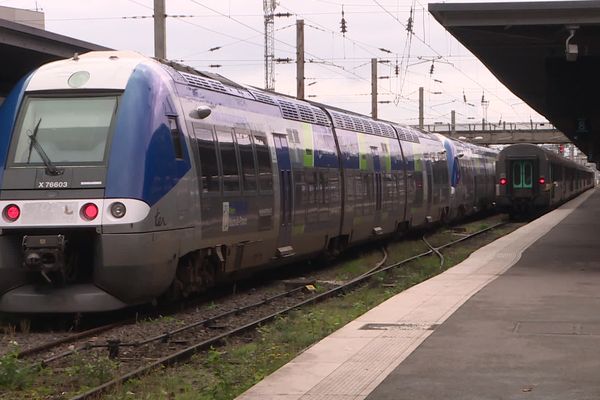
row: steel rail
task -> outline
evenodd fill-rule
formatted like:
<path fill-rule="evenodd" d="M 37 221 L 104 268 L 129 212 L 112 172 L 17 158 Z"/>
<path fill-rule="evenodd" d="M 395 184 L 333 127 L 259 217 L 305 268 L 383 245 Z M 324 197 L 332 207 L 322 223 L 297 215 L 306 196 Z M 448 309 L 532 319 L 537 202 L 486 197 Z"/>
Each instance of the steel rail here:
<path fill-rule="evenodd" d="M 94 328 L 80 332 L 64 338 L 59 339 L 26 349 L 21 351 L 17 354 L 17 358 L 21 359 L 27 357 L 43 352 L 52 348 L 60 345 L 69 343 L 110 330 L 123 325 L 123 323 L 116 322 L 118 323 L 113 323 Z"/>
<path fill-rule="evenodd" d="M 312 297 L 297 304 L 276 312 L 234 329 L 230 330 L 212 338 L 203 341 L 178 351 L 137 369 L 71 398 L 71 400 L 86 400 L 95 398 L 113 388 L 123 384 L 129 380 L 136 378 L 158 367 L 172 365 L 189 358 L 200 351 L 208 349 L 218 344 L 228 337 L 239 334 L 256 327 L 304 306 L 317 303 L 343 293 L 352 288 L 366 281 L 375 275 L 407 264 L 412 261 L 434 253 L 433 249 L 421 253 L 385 267 L 380 268 L 359 276 L 344 284 Z M 448 243 L 442 246 L 436 247 L 437 250 L 449 247 L 468 239 L 475 237 L 498 227 L 506 224 L 506 222 L 502 222 L 476 232 L 457 240 Z"/>
<path fill-rule="evenodd" d="M 213 322 L 218 319 L 237 314 L 269 303 L 279 298 L 289 296 L 304 289 L 304 287 L 298 287 L 283 293 L 278 294 L 264 299 L 258 302 L 230 310 L 214 316 L 192 323 L 171 331 L 140 341 L 124 343 L 119 343 L 117 347 L 138 347 L 156 341 L 167 339 L 178 333 L 203 325 L 208 327 Z M 115 345 L 110 343 L 102 344 L 91 344 L 87 343 L 79 347 L 57 354 L 41 361 L 42 366 L 46 366 L 53 362 L 81 351 L 85 351 L 95 348 L 109 348 Z"/>
<path fill-rule="evenodd" d="M 440 263 L 439 268 L 442 269 L 444 265 L 444 257 L 442 253 L 438 249 L 431 245 L 429 241 L 426 239 L 425 234 L 422 238 L 422 241 L 437 255 L 440 259 Z"/>

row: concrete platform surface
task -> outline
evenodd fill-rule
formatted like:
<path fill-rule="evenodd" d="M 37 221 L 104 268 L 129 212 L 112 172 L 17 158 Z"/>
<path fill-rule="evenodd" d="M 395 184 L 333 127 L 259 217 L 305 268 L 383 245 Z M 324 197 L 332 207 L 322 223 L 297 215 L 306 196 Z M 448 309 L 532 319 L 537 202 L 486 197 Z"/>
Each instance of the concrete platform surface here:
<path fill-rule="evenodd" d="M 595 254 L 600 242 L 595 223 L 600 220 L 600 192 L 589 191 L 550 213 L 475 252 L 464 262 L 429 280 L 398 294 L 316 344 L 240 396 L 238 400 L 296 400 L 479 399 L 600 399 L 600 270 L 600 254 Z"/>

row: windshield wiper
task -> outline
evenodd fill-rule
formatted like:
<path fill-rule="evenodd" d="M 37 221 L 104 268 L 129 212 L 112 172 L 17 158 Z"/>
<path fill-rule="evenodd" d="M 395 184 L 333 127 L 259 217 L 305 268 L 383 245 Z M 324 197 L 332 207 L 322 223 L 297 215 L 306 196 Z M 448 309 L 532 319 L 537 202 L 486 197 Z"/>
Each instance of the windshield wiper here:
<path fill-rule="evenodd" d="M 42 119 L 40 119 L 36 125 L 32 134 L 27 136 L 30 138 L 30 144 L 28 162 L 29 162 L 31 155 L 31 151 L 33 147 L 41 158 L 44 163 L 46 167 L 46 171 L 48 175 L 60 175 L 64 173 L 64 169 L 60 169 L 55 166 L 47 155 L 43 148 L 37 139 L 37 135 L 39 128 Z"/>

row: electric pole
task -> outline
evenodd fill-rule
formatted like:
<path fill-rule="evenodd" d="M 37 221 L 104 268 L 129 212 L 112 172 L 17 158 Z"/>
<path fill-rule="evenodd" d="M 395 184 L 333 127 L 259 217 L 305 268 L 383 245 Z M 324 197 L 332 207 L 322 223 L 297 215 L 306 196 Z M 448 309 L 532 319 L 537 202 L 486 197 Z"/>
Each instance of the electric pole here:
<path fill-rule="evenodd" d="M 296 20 L 297 45 L 296 52 L 297 76 L 297 99 L 305 99 L 305 89 L 304 82 L 305 84 L 304 68 L 305 64 L 304 43 L 304 20 Z"/>
<path fill-rule="evenodd" d="M 154 0 L 154 39 L 155 57 L 161 59 L 166 59 L 166 17 L 165 0 Z"/>
<path fill-rule="evenodd" d="M 264 33 L 265 43 L 264 55 L 265 61 L 265 90 L 270 91 L 274 91 L 275 82 L 274 71 L 274 49 L 275 45 L 274 28 L 274 11 L 276 7 L 276 0 L 263 0 L 264 21 L 265 29 Z"/>
<path fill-rule="evenodd" d="M 372 57 L 371 62 L 371 100 L 372 109 L 371 114 L 372 118 L 376 119 L 378 111 L 377 109 L 378 103 L 377 97 L 378 93 L 377 94 L 378 85 L 377 66 L 378 68 L 377 59 Z"/>
<path fill-rule="evenodd" d="M 456 133 L 456 114 L 455 110 L 451 110 L 451 133 Z"/>

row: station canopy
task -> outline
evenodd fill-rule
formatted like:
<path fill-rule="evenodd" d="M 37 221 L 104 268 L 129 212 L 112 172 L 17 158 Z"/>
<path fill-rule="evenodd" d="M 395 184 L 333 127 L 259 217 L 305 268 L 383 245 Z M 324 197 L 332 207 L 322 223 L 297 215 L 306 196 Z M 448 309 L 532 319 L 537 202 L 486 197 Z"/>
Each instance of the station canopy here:
<path fill-rule="evenodd" d="M 600 163 L 600 1 L 547 1 L 488 3 L 429 3 L 429 11 L 446 29 L 487 66 L 494 75 L 516 95 L 549 120 L 582 150 L 592 162 Z"/>
<path fill-rule="evenodd" d="M 31 71 L 48 62 L 71 57 L 77 52 L 81 54 L 93 50 L 109 50 L 108 48 L 29 26 L 1 19 L 0 21 L 0 97 L 5 97 L 12 87 L 24 76 Z"/>

